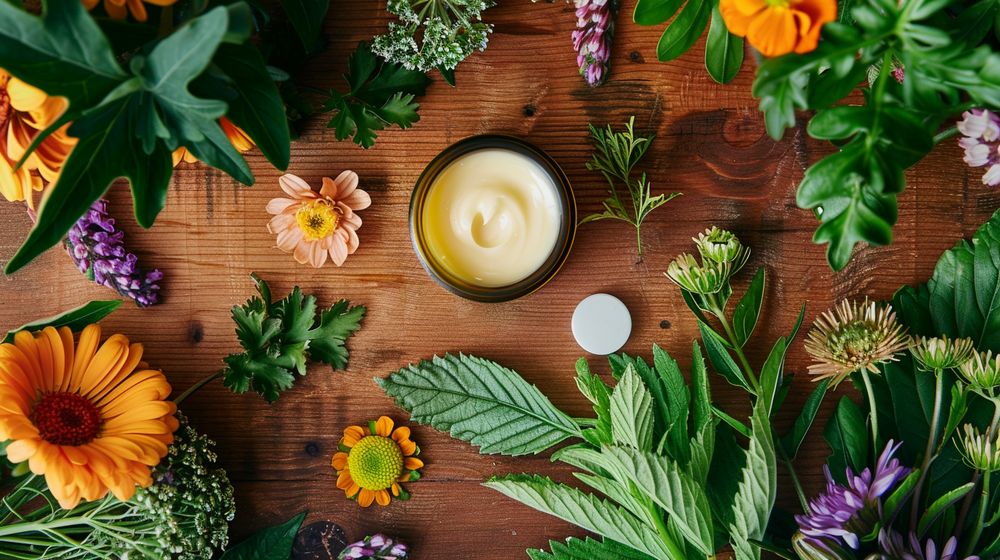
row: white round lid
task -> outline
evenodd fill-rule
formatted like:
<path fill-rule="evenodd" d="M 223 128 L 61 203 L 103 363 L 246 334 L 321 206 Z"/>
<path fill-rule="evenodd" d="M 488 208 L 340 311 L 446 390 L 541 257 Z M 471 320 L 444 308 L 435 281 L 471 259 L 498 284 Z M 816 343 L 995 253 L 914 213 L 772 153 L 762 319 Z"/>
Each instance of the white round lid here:
<path fill-rule="evenodd" d="M 597 355 L 606 355 L 616 352 L 624 346 L 631 334 L 632 324 L 629 310 L 621 300 L 609 294 L 599 293 L 586 298 L 578 304 L 572 318 L 572 331 L 577 342 L 585 351 Z"/>

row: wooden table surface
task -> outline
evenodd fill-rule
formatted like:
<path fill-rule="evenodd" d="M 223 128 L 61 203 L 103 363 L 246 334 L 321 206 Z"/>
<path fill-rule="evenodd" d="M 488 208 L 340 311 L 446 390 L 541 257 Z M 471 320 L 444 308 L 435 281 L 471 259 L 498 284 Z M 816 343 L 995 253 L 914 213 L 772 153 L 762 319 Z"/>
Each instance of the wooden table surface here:
<path fill-rule="evenodd" d="M 231 531 L 234 539 L 308 509 L 308 521 L 333 520 L 353 538 L 380 531 L 401 536 L 415 548 L 414 558 L 526 559 L 523 549 L 582 532 L 479 486 L 490 474 L 539 471 L 567 481 L 569 470 L 540 457 L 515 459 L 479 455 L 474 448 L 422 426 L 413 431 L 428 464 L 420 481 L 410 486 L 413 500 L 363 510 L 337 490 L 330 460 L 345 426 L 389 413 L 399 422 L 408 420 L 371 380 L 436 353 L 461 351 L 489 357 L 517 370 L 571 415 L 590 414 L 573 381 L 573 364 L 583 353 L 571 337 L 570 318 L 577 301 L 597 291 L 619 296 L 633 312 L 634 331 L 625 351 L 646 356 L 657 342 L 686 365 L 698 330 L 677 289 L 661 274 L 675 254 L 693 249 L 689 238 L 712 224 L 735 230 L 755 251 L 737 286 L 738 294 L 758 265 L 769 269 L 764 315 L 749 354 L 759 365 L 774 338 L 789 331 L 800 304 L 807 303 L 807 323 L 842 297 L 889 297 L 898 286 L 927 279 L 940 253 L 974 231 L 1000 204 L 1000 196 L 980 185 L 979 170 L 968 170 L 954 141 L 948 141 L 909 174 L 892 247 L 862 250 L 843 273 L 830 273 L 821 247 L 810 243 L 815 218 L 794 205 L 794 192 L 806 166 L 829 148 L 808 139 L 801 125 L 777 144 L 768 137 L 751 91 L 752 63 L 727 87 L 712 82 L 703 68 L 702 42 L 679 61 L 659 64 L 654 55 L 660 29 L 638 27 L 629 20 L 634 1 L 627 0 L 619 17 L 611 82 L 592 90 L 578 76 L 570 39 L 574 21 L 572 4 L 506 0 L 487 14 L 496 27 L 487 52 L 470 57 L 457 71 L 457 89 L 437 80 L 421 102 L 421 121 L 411 130 L 385 132 L 371 151 L 340 141 L 318 119 L 293 146 L 290 171 L 314 182 L 348 168 L 357 171 L 375 203 L 363 213 L 360 250 L 342 268 L 301 266 L 275 248 L 264 206 L 278 192 L 277 173 L 257 151 L 247 154 L 258 183 L 250 189 L 213 170 L 195 164 L 178 168 L 167 206 L 152 230 L 141 231 L 130 218 L 128 190 L 117 185 L 110 193 L 111 207 L 144 263 L 164 270 L 164 304 L 146 310 L 127 304 L 106 321 L 106 332 L 122 332 L 146 345 L 147 361 L 163 370 L 178 391 L 221 367 L 221 358 L 238 349 L 228 308 L 252 295 L 251 271 L 257 271 L 281 295 L 296 284 L 328 304 L 343 296 L 370 309 L 361 332 L 350 341 L 351 361 L 346 373 L 316 366 L 273 406 L 252 394 L 237 397 L 216 382 L 198 393 L 183 406 L 198 428 L 217 440 L 222 462 L 236 486 L 238 514 Z M 646 259 L 637 262 L 632 232 L 626 224 L 605 221 L 581 227 L 570 260 L 557 278 L 538 293 L 511 303 L 487 305 L 464 301 L 443 290 L 425 274 L 411 248 L 406 220 L 411 186 L 427 162 L 452 141 L 486 132 L 518 135 L 544 148 L 561 164 L 573 182 L 581 212 L 597 211 L 606 186 L 584 167 L 590 153 L 586 124 L 621 123 L 636 114 L 638 129 L 658 134 L 646 163 L 655 192 L 679 191 L 685 195 L 652 214 L 645 227 Z M 15 276 L 0 280 L 0 325 L 3 329 L 113 294 L 80 276 L 65 253 L 54 249 Z M 387 18 L 381 0 L 335 0 L 325 29 L 331 45 L 299 79 L 316 87 L 339 86 L 349 53 L 358 41 L 383 31 Z M 0 262 L 10 258 L 30 227 L 29 218 L 17 204 L 0 204 Z M 817 489 L 826 448 L 817 429 L 808 441 L 800 466 L 809 488 Z M 746 411 L 745 396 L 712 377 L 717 404 L 738 415 Z M 788 356 L 788 370 L 803 373 L 808 362 L 799 339 Z M 812 384 L 800 376 L 785 411 L 795 410 Z M 781 502 L 793 506 L 788 487 Z M 606 372 L 605 360 L 591 361 Z"/>

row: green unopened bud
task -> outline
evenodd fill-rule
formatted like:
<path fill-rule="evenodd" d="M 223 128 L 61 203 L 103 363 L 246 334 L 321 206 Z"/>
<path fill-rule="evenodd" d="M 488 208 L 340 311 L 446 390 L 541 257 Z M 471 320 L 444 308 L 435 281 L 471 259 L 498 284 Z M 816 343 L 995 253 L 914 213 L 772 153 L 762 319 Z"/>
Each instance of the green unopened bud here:
<path fill-rule="evenodd" d="M 728 265 L 728 270 L 730 275 L 734 274 L 740 270 L 748 260 L 750 252 L 749 248 L 744 246 L 733 233 L 713 226 L 693 239 L 703 259 L 717 263 Z"/>
<path fill-rule="evenodd" d="M 728 265 L 714 262 L 706 262 L 704 266 L 699 264 L 693 255 L 685 252 L 669 264 L 666 274 L 672 281 L 682 288 L 690 292 L 703 295 L 717 293 L 725 287 L 729 277 Z"/>
<path fill-rule="evenodd" d="M 960 447 L 966 462 L 973 469 L 992 472 L 1000 470 L 1000 441 L 989 438 L 970 424 L 965 424 L 964 429 L 964 435 L 960 441 Z"/>
<path fill-rule="evenodd" d="M 990 350 L 984 353 L 974 352 L 971 358 L 959 367 L 959 372 L 972 388 L 978 392 L 992 395 L 1000 385 L 1000 355 L 994 357 Z"/>
<path fill-rule="evenodd" d="M 917 337 L 911 352 L 921 368 L 928 371 L 950 369 L 957 368 L 970 360 L 974 351 L 973 341 L 969 338 L 951 339 L 945 336 L 931 338 L 925 337 Z"/>

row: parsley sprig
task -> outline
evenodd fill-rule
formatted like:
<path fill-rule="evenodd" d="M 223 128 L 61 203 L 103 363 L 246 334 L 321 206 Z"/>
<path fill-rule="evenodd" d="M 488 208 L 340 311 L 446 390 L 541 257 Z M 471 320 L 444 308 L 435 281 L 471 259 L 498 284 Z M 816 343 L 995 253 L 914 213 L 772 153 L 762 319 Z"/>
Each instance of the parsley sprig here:
<path fill-rule="evenodd" d="M 244 352 L 225 357 L 226 369 L 222 372 L 225 386 L 237 393 L 243 393 L 252 388 L 269 402 L 275 402 L 283 392 L 293 385 L 296 375 L 305 376 L 307 362 L 313 361 L 325 363 L 338 370 L 347 366 L 349 355 L 345 343 L 359 328 L 366 311 L 364 306 L 351 306 L 347 300 L 340 300 L 327 310 L 318 310 L 315 296 L 305 295 L 297 285 L 289 295 L 279 301 L 272 301 L 270 287 L 254 273 L 252 277 L 260 294 L 249 299 L 245 304 L 232 307 L 232 317 L 237 326 L 236 333 Z"/>
<path fill-rule="evenodd" d="M 609 197 L 603 202 L 604 212 L 587 215 L 581 220 L 580 224 L 607 219 L 615 219 L 627 222 L 635 227 L 638 257 L 642 257 L 643 252 L 641 234 L 641 226 L 646 217 L 654 210 L 680 195 L 680 193 L 662 194 L 652 197 L 650 184 L 644 171 L 638 178 L 633 178 L 633 170 L 646 153 L 654 137 L 636 136 L 634 132 L 634 115 L 626 125 L 624 132 L 615 132 L 609 124 L 602 129 L 589 125 L 595 151 L 591 161 L 587 163 L 587 170 L 600 172 L 609 183 Z M 629 200 L 628 206 L 619 193 L 617 183 L 623 183 L 628 194 Z"/>

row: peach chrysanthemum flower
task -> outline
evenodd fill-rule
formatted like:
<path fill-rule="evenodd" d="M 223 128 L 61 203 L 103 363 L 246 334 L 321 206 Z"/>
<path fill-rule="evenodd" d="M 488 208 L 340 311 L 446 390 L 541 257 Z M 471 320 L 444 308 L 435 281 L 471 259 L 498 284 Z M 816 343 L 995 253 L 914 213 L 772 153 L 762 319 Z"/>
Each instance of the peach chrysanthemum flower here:
<path fill-rule="evenodd" d="M 26 461 L 33 474 L 45 477 L 47 486 L 62 508 L 71 509 L 82 500 L 93 501 L 103 498 L 110 490 L 121 501 L 129 501 L 138 486 L 148 487 L 152 482 L 151 470 L 166 454 L 178 424 L 175 404 L 168 400 L 171 388 L 164 375 L 142 363 L 143 347 L 116 333 L 101 344 L 101 328 L 97 325 L 88 325 L 75 343 L 71 329 L 47 327 L 36 333 L 21 331 L 15 335 L 13 343 L 0 344 L 0 441 L 7 441 L 6 456 L 15 463 Z"/>
<path fill-rule="evenodd" d="M 274 216 L 267 226 L 270 233 L 277 235 L 277 245 L 279 249 L 293 254 L 297 262 L 318 268 L 324 265 L 328 257 L 339 267 L 344 263 L 348 255 L 355 253 L 359 245 L 357 230 L 362 226 L 362 219 L 355 213 L 371 206 L 371 199 L 367 192 L 358 188 L 359 178 L 353 171 L 344 171 L 335 180 L 324 176 L 321 189 L 317 192 L 298 176 L 287 174 L 279 178 L 280 187 L 292 198 L 274 198 L 267 204 L 267 211 Z"/>
<path fill-rule="evenodd" d="M 0 68 L 0 195 L 11 201 L 23 201 L 33 208 L 32 191 L 41 191 L 45 185 L 55 181 L 64 162 L 77 141 L 66 134 L 67 124 L 46 137 L 18 170 L 13 169 L 38 134 L 58 119 L 69 105 L 65 98 L 51 97 L 44 92 L 16 78 Z"/>

